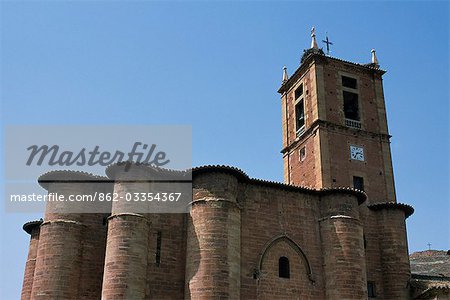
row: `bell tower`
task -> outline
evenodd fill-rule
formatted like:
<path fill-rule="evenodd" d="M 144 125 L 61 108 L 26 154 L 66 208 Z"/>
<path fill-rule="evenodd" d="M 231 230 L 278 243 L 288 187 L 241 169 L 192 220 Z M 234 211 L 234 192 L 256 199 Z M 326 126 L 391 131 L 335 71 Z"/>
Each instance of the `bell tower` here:
<path fill-rule="evenodd" d="M 300 65 L 290 78 L 285 67 L 283 71 L 283 81 L 278 91 L 281 95 L 282 113 L 284 177 L 286 183 L 320 189 L 324 188 L 351 187 L 365 191 L 368 197 L 366 201 L 359 206 L 359 221 L 363 227 L 364 255 L 365 259 L 368 296 L 383 299 L 409 299 L 408 283 L 410 279 L 410 270 L 405 219 L 413 213 L 413 208 L 396 200 L 390 148 L 390 138 L 387 123 L 382 77 L 385 71 L 381 69 L 374 50 L 372 50 L 370 63 L 364 64 L 347 61 L 326 55 L 317 45 L 314 27 L 311 33 L 311 47 L 303 52 Z"/>
<path fill-rule="evenodd" d="M 379 66 L 375 51 L 372 50 L 371 63 L 361 64 L 343 60 L 326 55 L 317 45 L 314 27 L 311 33 L 311 47 L 303 52 L 299 68 L 289 77 L 285 67 L 283 71 L 283 83 L 278 91 L 281 95 L 282 112 L 283 142 L 284 177 L 286 183 L 317 188 L 338 187 L 353 187 L 365 191 L 368 195 L 368 204 L 384 202 L 396 202 L 390 147 L 390 136 L 388 130 L 382 80 L 382 76 L 385 72 Z"/>

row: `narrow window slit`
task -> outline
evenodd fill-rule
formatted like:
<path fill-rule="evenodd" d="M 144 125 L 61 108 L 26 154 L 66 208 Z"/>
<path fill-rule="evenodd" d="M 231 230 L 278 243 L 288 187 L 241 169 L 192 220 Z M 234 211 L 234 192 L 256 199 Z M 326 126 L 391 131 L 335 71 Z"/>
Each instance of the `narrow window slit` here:
<path fill-rule="evenodd" d="M 161 262 L 161 241 L 162 233 L 163 232 L 159 231 L 157 233 L 157 240 L 155 256 L 155 262 L 157 266 L 159 266 Z"/>
<path fill-rule="evenodd" d="M 368 281 L 367 283 L 368 297 L 370 298 L 374 298 L 376 297 L 376 293 L 375 284 L 373 281 Z"/>
<path fill-rule="evenodd" d="M 279 277 L 282 278 L 290 278 L 290 270 L 289 259 L 286 257 L 280 257 L 279 260 Z"/>

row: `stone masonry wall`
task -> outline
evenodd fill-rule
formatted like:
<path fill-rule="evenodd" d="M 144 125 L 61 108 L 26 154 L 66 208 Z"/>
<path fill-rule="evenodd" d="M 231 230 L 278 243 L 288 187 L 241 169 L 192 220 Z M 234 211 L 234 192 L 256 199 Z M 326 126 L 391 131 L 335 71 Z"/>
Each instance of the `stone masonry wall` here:
<path fill-rule="evenodd" d="M 212 167 L 193 176 L 193 202 L 190 214 L 139 214 L 119 201 L 114 204 L 106 227 L 101 214 L 65 214 L 47 213 L 40 229 L 34 275 L 30 276 L 31 265 L 27 264 L 22 299 L 181 299 L 204 299 L 219 298 L 242 299 L 367 299 L 367 278 L 365 245 L 361 209 L 365 198 L 364 194 L 348 189 L 315 190 L 250 179 L 239 170 L 226 167 Z M 378 210 L 369 212 L 378 226 L 370 229 L 380 232 L 378 253 L 375 246 L 369 252 L 376 256 L 381 275 L 375 278 L 384 282 L 378 286 L 383 299 L 405 299 L 406 286 L 409 276 L 409 262 L 403 259 L 407 252 L 403 210 Z M 149 189 L 148 183 L 127 181 L 117 177 L 114 190 L 119 193 Z M 279 277 L 279 261 L 282 256 L 289 260 L 289 278 Z M 49 187 L 49 191 L 72 192 L 75 185 L 59 185 Z M 37 241 L 35 232 L 30 249 L 30 257 L 34 256 Z"/>

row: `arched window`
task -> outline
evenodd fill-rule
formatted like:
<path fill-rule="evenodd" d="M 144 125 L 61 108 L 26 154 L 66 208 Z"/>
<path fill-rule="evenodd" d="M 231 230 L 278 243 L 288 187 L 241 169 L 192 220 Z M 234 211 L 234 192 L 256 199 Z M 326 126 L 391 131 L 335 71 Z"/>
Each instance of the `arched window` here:
<path fill-rule="evenodd" d="M 290 270 L 289 259 L 286 257 L 280 257 L 279 260 L 279 277 L 282 278 L 290 278 Z"/>

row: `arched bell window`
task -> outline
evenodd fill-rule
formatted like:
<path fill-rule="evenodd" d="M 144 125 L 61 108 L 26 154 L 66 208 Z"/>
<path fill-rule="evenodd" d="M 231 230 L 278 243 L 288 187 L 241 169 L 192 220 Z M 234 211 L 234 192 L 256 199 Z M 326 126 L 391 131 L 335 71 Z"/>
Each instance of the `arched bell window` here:
<path fill-rule="evenodd" d="M 279 258 L 279 277 L 282 278 L 290 278 L 290 269 L 289 260 L 288 258 L 283 256 Z"/>

